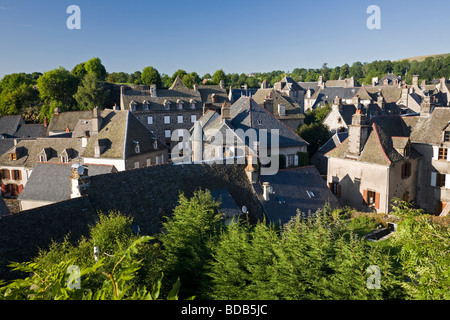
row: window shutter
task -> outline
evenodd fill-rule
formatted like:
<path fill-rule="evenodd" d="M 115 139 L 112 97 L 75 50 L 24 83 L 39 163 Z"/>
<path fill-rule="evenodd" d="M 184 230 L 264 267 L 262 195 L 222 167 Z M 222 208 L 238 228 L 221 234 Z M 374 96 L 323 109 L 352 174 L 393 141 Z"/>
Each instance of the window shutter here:
<path fill-rule="evenodd" d="M 363 190 L 363 204 L 366 205 L 368 204 L 368 192 L 367 190 Z"/>
<path fill-rule="evenodd" d="M 341 186 L 339 183 L 337 186 L 337 197 L 341 197 Z"/>
<path fill-rule="evenodd" d="M 435 146 L 433 146 L 433 160 L 438 160 L 438 156 L 439 148 Z"/>
<path fill-rule="evenodd" d="M 21 170 L 18 170 L 18 174 L 19 180 L 22 180 Z"/>
<path fill-rule="evenodd" d="M 295 157 L 294 160 L 294 166 L 298 166 L 299 162 L 299 160 L 298 155 L 293 156 Z"/>
<path fill-rule="evenodd" d="M 401 174 L 401 178 L 404 179 L 406 175 L 405 172 L 406 172 L 405 168 L 406 170 L 406 164 L 404 164 L 402 165 Z"/>
<path fill-rule="evenodd" d="M 431 175 L 431 186 L 436 186 L 436 180 L 437 174 L 436 172 L 432 172 Z"/>
<path fill-rule="evenodd" d="M 379 209 L 380 199 L 380 193 L 376 193 L 375 196 L 375 209 Z"/>
<path fill-rule="evenodd" d="M 445 187 L 446 189 L 450 189 L 450 174 L 445 174 Z"/>

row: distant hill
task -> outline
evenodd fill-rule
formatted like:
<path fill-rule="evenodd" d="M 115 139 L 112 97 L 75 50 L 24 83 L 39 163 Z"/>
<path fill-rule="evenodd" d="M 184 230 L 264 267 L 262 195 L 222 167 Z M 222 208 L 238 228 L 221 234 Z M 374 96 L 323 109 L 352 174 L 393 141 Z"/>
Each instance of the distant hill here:
<path fill-rule="evenodd" d="M 450 53 L 446 53 L 444 54 L 440 54 L 428 55 L 412 57 L 398 60 L 396 61 L 405 61 L 403 60 L 413 61 L 415 60 L 420 62 L 425 60 L 425 59 L 430 57 L 433 58 L 442 57 L 446 57 L 450 55 Z"/>

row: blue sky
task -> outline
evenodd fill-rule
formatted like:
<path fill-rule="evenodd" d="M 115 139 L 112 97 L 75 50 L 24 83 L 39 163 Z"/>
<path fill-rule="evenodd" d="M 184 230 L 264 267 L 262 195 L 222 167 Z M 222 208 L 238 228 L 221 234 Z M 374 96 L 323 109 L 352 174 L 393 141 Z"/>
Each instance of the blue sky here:
<path fill-rule="evenodd" d="M 151 65 L 162 73 L 171 74 L 179 68 L 190 72 L 195 71 L 201 76 L 221 68 L 227 73 L 265 72 L 275 70 L 292 71 L 295 67 L 320 68 L 325 61 L 331 67 L 357 61 L 390 60 L 414 56 L 450 52 L 450 44 L 447 33 L 450 23 L 450 2 L 446 0 L 436 0 L 431 3 L 421 0 L 398 1 L 370 0 L 312 1 L 290 0 L 275 1 L 259 0 L 175 0 L 169 1 L 65 0 L 0 0 L 0 76 L 15 72 L 43 72 L 62 66 L 70 71 L 76 65 L 93 57 L 100 57 L 108 72 L 133 72 Z M 65 12 L 69 5 L 78 5 L 81 10 L 81 30 L 69 30 L 66 26 L 66 21 L 70 15 Z M 378 5 L 381 10 L 381 30 L 369 30 L 365 24 L 370 15 L 365 12 L 369 5 Z"/>

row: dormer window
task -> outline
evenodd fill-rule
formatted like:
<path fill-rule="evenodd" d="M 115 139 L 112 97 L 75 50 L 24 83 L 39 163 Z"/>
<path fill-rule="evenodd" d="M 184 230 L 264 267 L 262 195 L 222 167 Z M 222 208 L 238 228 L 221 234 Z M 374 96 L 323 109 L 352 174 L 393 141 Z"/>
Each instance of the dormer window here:
<path fill-rule="evenodd" d="M 130 110 L 132 111 L 136 111 L 136 102 L 135 101 L 131 101 L 130 104 Z"/>
<path fill-rule="evenodd" d="M 195 100 L 191 99 L 189 100 L 191 109 L 195 109 L 196 108 L 196 104 Z"/>
<path fill-rule="evenodd" d="M 144 111 L 148 111 L 149 109 L 149 102 L 146 100 L 144 100 L 143 103 L 143 109 Z"/>
<path fill-rule="evenodd" d="M 153 143 L 153 145 L 154 149 L 158 149 L 158 143 L 156 139 Z"/>
<path fill-rule="evenodd" d="M 15 153 L 10 153 L 10 160 L 17 160 L 17 154 Z"/>
<path fill-rule="evenodd" d="M 135 140 L 135 153 L 138 154 L 140 153 L 140 149 L 139 142 L 136 142 Z"/>
<path fill-rule="evenodd" d="M 184 104 L 182 100 L 178 99 L 177 102 L 178 111 L 179 110 L 183 110 L 183 104 Z"/>
<path fill-rule="evenodd" d="M 68 157 L 63 155 L 61 157 L 61 163 L 68 163 Z"/>
<path fill-rule="evenodd" d="M 40 155 L 39 157 L 39 161 L 42 162 L 46 162 L 47 160 L 45 155 Z"/>
<path fill-rule="evenodd" d="M 444 131 L 444 135 L 443 140 L 445 142 L 450 142 L 450 131 Z"/>
<path fill-rule="evenodd" d="M 170 101 L 166 100 L 164 102 L 164 110 L 166 111 L 170 111 Z"/>

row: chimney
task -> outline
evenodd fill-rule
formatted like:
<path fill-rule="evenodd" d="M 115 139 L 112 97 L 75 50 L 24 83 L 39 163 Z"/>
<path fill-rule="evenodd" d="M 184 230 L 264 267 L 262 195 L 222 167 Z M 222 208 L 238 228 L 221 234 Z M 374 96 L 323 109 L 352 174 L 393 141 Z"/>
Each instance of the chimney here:
<path fill-rule="evenodd" d="M 419 82 L 419 75 L 413 75 L 412 80 L 412 86 L 418 86 Z"/>
<path fill-rule="evenodd" d="M 422 102 L 421 106 L 420 115 L 423 116 L 429 115 L 431 112 L 432 107 L 431 106 L 431 100 L 429 95 L 425 96 Z"/>
<path fill-rule="evenodd" d="M 248 89 L 248 85 L 246 83 L 243 85 L 243 89 L 246 90 Z"/>
<path fill-rule="evenodd" d="M 224 90 L 224 81 L 222 80 L 220 80 L 220 89 Z"/>
<path fill-rule="evenodd" d="M 376 86 L 378 84 L 379 78 L 377 77 L 373 77 L 372 80 L 372 86 Z"/>
<path fill-rule="evenodd" d="M 119 108 L 116 103 L 113 107 L 113 108 L 114 111 L 118 111 L 119 109 Z"/>
<path fill-rule="evenodd" d="M 263 182 L 263 197 L 264 201 L 269 201 L 270 199 L 270 183 L 268 182 Z"/>
<path fill-rule="evenodd" d="M 367 139 L 369 134 L 369 126 L 366 121 L 366 115 L 362 114 L 361 109 L 358 109 L 352 117 L 352 123 L 349 127 L 348 140 L 349 140 L 348 145 L 348 156 L 355 157 L 359 157 Z"/>
<path fill-rule="evenodd" d="M 325 86 L 323 79 L 323 76 L 319 76 L 318 82 L 318 86 L 322 88 L 323 90 Z"/>
<path fill-rule="evenodd" d="M 384 110 L 385 106 L 385 102 L 384 98 L 381 93 L 378 96 L 377 103 L 381 110 Z"/>
<path fill-rule="evenodd" d="M 55 107 L 54 110 L 54 114 L 57 115 L 60 113 L 60 108 L 59 107 Z"/>
<path fill-rule="evenodd" d="M 249 154 L 247 157 L 247 165 L 245 169 L 245 170 L 247 177 L 252 184 L 257 182 L 258 180 L 258 170 L 255 169 L 253 165 L 254 163 L 254 158 L 253 156 Z"/>
<path fill-rule="evenodd" d="M 194 92 L 198 92 L 198 84 L 193 84 L 193 90 Z"/>
<path fill-rule="evenodd" d="M 157 91 L 156 84 L 152 84 L 151 86 L 150 84 L 150 95 L 152 98 L 156 98 L 157 96 Z"/>
<path fill-rule="evenodd" d="M 267 87 L 267 80 L 263 80 L 263 82 L 261 84 L 261 89 L 266 89 Z"/>
<path fill-rule="evenodd" d="M 97 107 L 96 106 L 93 110 L 92 128 L 92 132 L 94 133 L 98 133 L 100 131 L 101 123 L 102 125 L 102 120 L 99 108 Z"/>
<path fill-rule="evenodd" d="M 426 80 L 424 80 L 426 79 L 422 80 L 421 85 L 422 89 L 425 89 L 426 84 Z"/>
<path fill-rule="evenodd" d="M 222 120 L 230 120 L 231 118 L 230 111 L 230 107 L 227 106 L 226 102 L 224 102 L 221 108 L 221 114 Z"/>
<path fill-rule="evenodd" d="M 211 99 L 212 103 L 217 103 L 218 101 L 218 97 L 214 92 L 211 96 Z"/>
<path fill-rule="evenodd" d="M 65 130 L 66 133 L 70 133 L 70 129 L 67 124 Z"/>
<path fill-rule="evenodd" d="M 70 198 L 76 198 L 81 197 L 81 192 L 80 188 L 84 185 L 86 184 L 81 180 L 81 176 L 86 177 L 85 173 L 85 169 L 81 164 L 77 163 L 74 163 L 71 168 L 72 172 L 70 177 L 71 185 L 71 191 Z"/>
<path fill-rule="evenodd" d="M 48 120 L 46 116 L 44 116 L 44 123 L 43 121 L 44 127 L 46 127 L 48 126 Z"/>
<path fill-rule="evenodd" d="M 192 151 L 191 149 L 192 157 L 192 161 L 202 161 L 203 159 L 203 132 L 202 127 L 200 121 L 196 121 L 194 125 L 194 127 L 192 137 Z"/>

